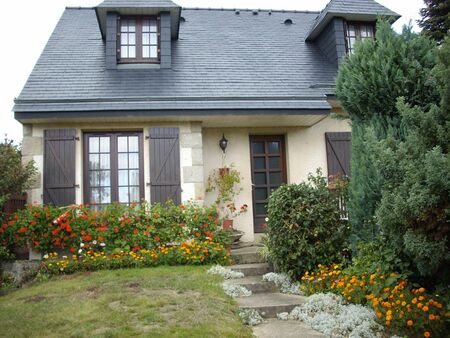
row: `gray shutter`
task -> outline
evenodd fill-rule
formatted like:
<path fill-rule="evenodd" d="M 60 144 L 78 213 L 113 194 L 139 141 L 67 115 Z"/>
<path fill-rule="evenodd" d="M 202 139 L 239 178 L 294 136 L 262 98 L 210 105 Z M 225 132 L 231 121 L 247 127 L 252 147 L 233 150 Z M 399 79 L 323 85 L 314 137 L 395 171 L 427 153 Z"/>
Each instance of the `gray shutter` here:
<path fill-rule="evenodd" d="M 44 131 L 44 178 L 43 182 L 44 194 L 43 193 L 44 204 L 51 204 L 57 206 L 67 206 L 75 203 L 75 153 L 76 129 L 52 129 Z"/>
<path fill-rule="evenodd" d="M 343 175 L 350 177 L 350 170 L 351 148 L 351 132 L 331 132 L 329 133 L 325 133 L 326 143 L 327 158 L 328 170 L 328 176 L 332 176 Z"/>
<path fill-rule="evenodd" d="M 164 203 L 170 200 L 177 204 L 181 203 L 180 158 L 179 128 L 151 128 L 149 133 L 150 137 L 150 175 L 151 197 L 151 203 Z"/>

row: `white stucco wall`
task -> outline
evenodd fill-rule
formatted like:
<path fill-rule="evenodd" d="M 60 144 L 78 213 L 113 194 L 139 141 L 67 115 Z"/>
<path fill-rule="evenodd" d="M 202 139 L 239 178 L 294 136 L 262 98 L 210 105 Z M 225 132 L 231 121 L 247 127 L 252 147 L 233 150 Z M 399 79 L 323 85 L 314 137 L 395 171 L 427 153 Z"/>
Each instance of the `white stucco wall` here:
<path fill-rule="evenodd" d="M 233 164 L 236 169 L 240 171 L 242 179 L 241 185 L 243 190 L 236 200 L 236 205 L 248 204 L 249 208 L 247 213 L 241 215 L 234 220 L 234 227 L 245 232 L 243 241 L 254 241 L 253 224 L 253 215 L 250 153 L 249 135 L 285 135 L 286 152 L 287 176 L 288 183 L 299 183 L 307 178 L 308 174 L 320 167 L 327 176 L 327 163 L 325 137 L 325 132 L 337 132 L 352 131 L 348 121 L 328 117 L 311 127 L 251 128 L 203 128 L 203 141 L 204 163 L 205 183 L 213 169 Z M 223 133 L 229 141 L 225 158 L 218 145 Z M 205 197 L 205 204 L 212 204 L 216 197 L 215 193 L 207 193 Z"/>

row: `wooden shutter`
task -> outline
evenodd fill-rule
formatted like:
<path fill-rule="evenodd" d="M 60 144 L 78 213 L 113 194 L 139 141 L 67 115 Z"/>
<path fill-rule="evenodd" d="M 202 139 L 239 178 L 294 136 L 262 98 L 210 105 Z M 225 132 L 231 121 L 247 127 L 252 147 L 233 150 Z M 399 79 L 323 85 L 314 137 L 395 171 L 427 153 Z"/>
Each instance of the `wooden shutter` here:
<path fill-rule="evenodd" d="M 177 204 L 181 204 L 180 158 L 179 128 L 151 128 L 149 133 L 150 137 L 150 169 L 151 203 L 164 203 L 170 200 Z"/>
<path fill-rule="evenodd" d="M 331 132 L 329 133 L 325 133 L 326 143 L 327 158 L 328 170 L 328 176 L 335 176 L 344 175 L 350 177 L 350 169 L 351 147 L 351 132 Z"/>
<path fill-rule="evenodd" d="M 76 129 L 52 129 L 44 131 L 44 178 L 43 182 L 44 194 L 43 193 L 44 204 L 52 204 L 56 206 L 67 206 L 75 203 L 75 153 Z"/>

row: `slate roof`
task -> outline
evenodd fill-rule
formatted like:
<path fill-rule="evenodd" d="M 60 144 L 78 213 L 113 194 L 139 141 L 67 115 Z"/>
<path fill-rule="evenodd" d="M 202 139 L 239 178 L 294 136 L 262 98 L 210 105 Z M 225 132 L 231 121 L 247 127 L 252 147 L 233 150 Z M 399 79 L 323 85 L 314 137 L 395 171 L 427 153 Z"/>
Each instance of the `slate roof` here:
<path fill-rule="evenodd" d="M 94 9 L 67 8 L 62 16 L 29 78 L 16 102 L 14 112 L 161 110 L 260 109 L 330 109 L 324 94 L 330 92 L 335 80 L 336 70 L 315 44 L 305 42 L 306 36 L 319 12 L 295 12 L 259 11 L 256 16 L 252 11 L 242 10 L 238 14 L 230 10 L 183 9 L 182 14 L 185 20 L 181 25 L 179 39 L 172 42 L 172 69 L 153 69 L 105 70 L 105 44 L 101 36 Z M 288 17 L 294 22 L 290 25 L 283 24 Z"/>
<path fill-rule="evenodd" d="M 400 15 L 373 0 L 331 0 L 317 18 L 308 35 L 308 39 L 314 39 L 333 17 L 344 17 L 351 20 L 372 20 L 378 16 L 394 17 L 392 18 L 397 19 L 401 16 Z"/>
<path fill-rule="evenodd" d="M 144 8 L 159 7 L 180 7 L 173 2 L 169 0 L 106 0 L 96 7 L 140 7 Z"/>

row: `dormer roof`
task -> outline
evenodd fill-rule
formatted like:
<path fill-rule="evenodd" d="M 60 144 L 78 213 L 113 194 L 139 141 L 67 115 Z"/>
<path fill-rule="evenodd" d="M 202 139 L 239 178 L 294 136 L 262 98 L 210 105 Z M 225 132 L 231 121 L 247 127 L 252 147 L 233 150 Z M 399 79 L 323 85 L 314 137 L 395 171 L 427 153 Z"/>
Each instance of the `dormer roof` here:
<path fill-rule="evenodd" d="M 314 24 L 308 34 L 307 40 L 314 40 L 334 17 L 340 17 L 352 21 L 375 21 L 378 16 L 388 17 L 396 21 L 400 16 L 400 15 L 373 0 L 331 0 L 318 16 Z"/>
<path fill-rule="evenodd" d="M 181 7 L 169 0 L 105 0 L 95 8 L 100 28 L 103 38 L 106 36 L 106 18 L 107 12 L 116 12 L 122 15 L 156 15 L 162 12 L 171 12 L 171 25 L 172 39 L 177 39 L 179 32 L 179 26 L 181 11 Z"/>

